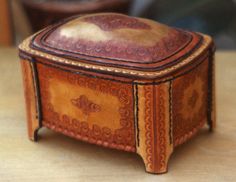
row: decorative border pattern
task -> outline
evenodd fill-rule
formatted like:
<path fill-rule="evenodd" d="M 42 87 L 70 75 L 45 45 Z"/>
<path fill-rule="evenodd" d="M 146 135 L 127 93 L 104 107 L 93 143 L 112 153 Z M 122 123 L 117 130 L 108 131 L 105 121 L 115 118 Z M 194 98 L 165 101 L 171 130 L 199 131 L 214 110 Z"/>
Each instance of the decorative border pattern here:
<path fill-rule="evenodd" d="M 157 122 L 158 128 L 157 132 L 158 138 L 157 144 L 158 146 L 158 150 L 157 148 L 159 155 L 158 154 L 159 159 L 159 163 L 158 165 L 160 172 L 161 170 L 166 168 L 166 157 L 167 159 L 166 152 L 166 143 L 167 145 L 166 138 L 166 123 L 165 125 L 166 119 L 166 110 L 165 105 L 167 101 L 166 102 L 165 96 L 166 98 L 166 93 L 163 87 L 166 85 L 159 85 L 161 86 L 156 86 L 158 91 L 158 101 L 155 102 L 158 104 L 158 124 Z M 154 139 L 155 141 L 155 138 Z"/>
<path fill-rule="evenodd" d="M 56 32 L 59 30 L 55 30 L 54 35 L 47 33 L 38 39 L 39 43 L 36 43 L 36 38 L 33 39 L 31 43 L 31 48 L 51 54 L 54 54 L 55 52 L 62 53 L 66 54 L 75 59 L 80 59 L 87 60 L 92 63 L 99 63 L 94 59 L 102 59 L 107 60 L 104 65 L 121 66 L 126 65 L 126 67 L 129 67 L 138 69 L 142 69 L 142 64 L 145 63 L 145 65 L 160 63 L 177 54 L 182 51 L 180 58 L 172 62 L 175 62 L 185 56 L 184 51 L 191 43 L 194 40 L 193 35 L 183 32 L 183 35 L 176 35 L 179 30 L 175 30 L 164 38 L 154 46 L 149 48 L 145 48 L 134 43 L 125 43 L 121 42 L 120 44 L 116 43 L 113 41 L 109 41 L 97 43 L 92 41 L 87 41 L 82 39 L 75 42 L 74 39 L 65 37 L 66 36 L 61 37 Z M 189 49 L 187 55 L 191 53 L 197 49 L 202 42 L 202 38 L 197 34 L 195 38 L 199 39 L 197 43 Z M 186 41 L 183 45 L 177 45 L 173 44 L 173 42 L 178 42 L 180 44 L 181 40 L 186 38 L 190 39 Z M 108 60 L 112 61 L 108 65 Z M 117 64 L 118 60 L 121 64 Z M 86 56 L 90 56 L 87 59 Z M 127 66 L 125 63 L 129 63 Z M 139 65 L 133 65 L 134 63 Z M 72 45 L 71 42 L 74 42 Z"/>
<path fill-rule="evenodd" d="M 167 93 L 166 93 L 165 89 L 166 85 L 160 85 L 156 86 L 144 86 L 145 107 L 144 111 L 145 115 L 144 119 L 145 125 L 145 141 L 146 149 L 145 147 L 146 157 L 145 155 L 146 168 L 150 171 L 164 171 L 166 168 L 167 153 L 166 144 L 167 144 L 166 137 L 166 106 L 165 106 L 168 101 L 165 98 Z"/>
<path fill-rule="evenodd" d="M 58 131 L 75 138 L 99 145 L 103 145 L 103 146 L 117 149 L 122 150 L 134 152 L 136 151 L 135 142 L 134 126 L 133 101 L 133 94 L 132 85 L 124 85 L 120 83 L 107 81 L 97 80 L 97 78 L 89 78 L 84 76 L 71 74 L 54 69 L 46 67 L 38 63 L 38 69 L 40 74 L 39 77 L 41 85 L 41 95 L 43 106 L 48 106 L 43 108 L 43 125 L 44 125 L 56 131 Z M 92 128 L 89 127 L 87 122 L 80 121 L 67 115 L 61 115 L 55 111 L 53 106 L 50 102 L 50 94 L 48 90 L 49 84 L 48 86 L 50 78 L 55 78 L 56 75 L 60 80 L 64 80 L 74 85 L 93 89 L 103 93 L 110 94 L 117 97 L 122 104 L 122 105 L 119 109 L 120 117 L 121 115 L 120 122 L 121 128 L 117 129 L 113 131 L 109 128 L 105 127 L 101 128 L 101 127 L 97 125 L 93 125 Z"/>
<path fill-rule="evenodd" d="M 125 69 L 130 69 L 134 70 L 137 69 L 140 71 L 142 70 L 144 65 L 148 65 L 149 64 L 153 65 L 149 68 L 145 68 L 145 70 L 143 71 L 150 70 L 154 71 L 154 66 L 153 64 L 162 62 L 167 60 L 170 58 L 175 60 L 169 61 L 174 64 L 181 61 L 187 57 L 195 51 L 202 43 L 203 37 L 199 34 L 193 32 L 189 32 L 172 28 L 173 31 L 170 31 L 169 34 L 172 34 L 177 31 L 181 34 L 180 36 L 170 35 L 167 36 L 163 39 L 168 39 L 163 42 L 161 47 L 162 51 L 152 48 L 145 51 L 141 48 L 133 48 L 138 46 L 136 44 L 131 45 L 132 49 L 121 49 L 122 46 L 114 47 L 113 53 L 117 52 L 118 55 L 113 55 L 112 58 L 107 58 L 110 56 L 104 56 L 104 54 L 95 56 L 91 56 L 95 53 L 100 52 L 103 46 L 102 46 L 101 42 L 97 45 L 93 45 L 93 42 L 89 41 L 89 46 L 84 45 L 85 40 L 81 40 L 77 41 L 69 39 L 64 36 L 56 35 L 59 30 L 60 30 L 60 26 L 71 20 L 75 21 L 73 20 L 81 16 L 76 16 L 67 19 L 67 20 L 60 22 L 52 27 L 47 28 L 42 34 L 40 33 L 32 39 L 30 47 L 39 51 L 54 55 L 70 55 L 68 59 L 74 59 L 84 61 L 86 61 L 90 64 L 101 64 L 104 66 L 116 67 L 125 65 Z M 149 57 L 152 53 L 152 52 L 159 57 L 160 55 L 162 58 L 153 62 L 147 62 L 143 65 L 144 61 L 140 65 L 140 59 L 145 55 Z M 186 36 L 190 39 L 184 44 L 186 45 L 178 46 L 176 51 L 171 51 L 176 44 L 179 40 Z M 132 52 L 136 53 L 134 59 L 132 63 L 138 63 L 139 66 L 131 63 L 129 57 Z M 115 42 L 112 41 L 108 41 L 108 47 L 104 50 L 110 51 L 111 47 L 109 46 Z M 127 57 L 123 60 L 117 57 L 126 54 L 127 51 Z M 82 48 L 86 50 L 87 54 L 80 53 L 78 52 Z M 160 68 L 162 69 L 164 69 L 169 66 L 169 62 Z M 52 46 L 46 43 L 50 38 L 52 41 Z M 172 54 L 163 57 L 166 51 Z M 179 54 L 178 60 L 172 56 Z M 122 45 L 130 47 L 128 44 L 122 44 Z M 77 47 L 74 51 L 68 49 L 75 49 L 72 47 Z M 126 62 L 130 62 L 127 66 Z M 155 71 L 159 71 L 159 68 L 155 70 Z M 69 43 L 74 42 L 73 45 Z M 140 56 L 136 57 L 138 53 Z M 195 41 L 194 45 L 191 44 Z M 166 41 L 170 39 L 172 41 Z M 187 51 L 187 54 L 183 53 Z M 68 43 L 71 45 L 66 45 Z"/>
<path fill-rule="evenodd" d="M 144 87 L 145 105 L 145 131 L 146 129 L 145 136 L 145 140 L 146 150 L 145 148 L 146 154 L 146 168 L 153 170 L 154 168 L 154 159 L 153 154 L 154 156 L 153 145 L 154 145 L 153 142 L 154 138 L 153 133 L 153 122 L 152 118 L 153 114 L 153 109 L 152 104 L 154 99 L 153 98 L 153 86 L 146 86 Z"/>
<path fill-rule="evenodd" d="M 204 38 L 204 40 L 201 47 L 192 54 L 190 56 L 179 63 L 167 69 L 159 71 L 151 72 L 138 71 L 125 69 L 121 69 L 112 67 L 104 66 L 100 66 L 89 64 L 87 64 L 75 61 L 68 59 L 55 56 L 36 50 L 34 50 L 29 47 L 31 40 L 34 36 L 34 35 L 24 41 L 19 47 L 19 49 L 33 55 L 48 59 L 54 62 L 56 62 L 84 68 L 89 69 L 103 71 L 110 72 L 119 73 L 127 75 L 145 77 L 149 77 L 151 78 L 167 74 L 178 69 L 179 68 L 184 66 L 189 63 L 198 56 L 205 50 L 207 49 L 212 41 L 210 37 L 206 35 L 202 35 Z"/>
<path fill-rule="evenodd" d="M 110 31 L 116 29 L 128 28 L 133 29 L 151 29 L 151 26 L 146 23 L 142 22 L 139 18 L 128 17 L 130 16 L 115 13 L 111 13 L 107 14 L 108 13 L 104 13 L 102 14 L 92 15 L 88 16 L 88 15 L 83 17 L 82 21 L 84 21 L 95 24 L 103 30 L 106 31 Z"/>
<path fill-rule="evenodd" d="M 147 82 L 140 80 L 134 80 L 134 79 L 127 76 L 125 77 L 116 76 L 111 78 L 110 76 L 110 78 L 103 75 L 95 75 L 100 73 L 96 72 L 87 73 L 89 72 L 83 72 L 84 70 L 82 69 L 77 71 L 74 67 L 72 71 L 69 67 L 65 69 L 64 65 L 62 65 L 54 63 L 44 63 L 46 62 L 42 61 L 42 58 L 38 59 L 37 58 L 37 63 L 39 63 L 51 68 L 55 68 L 63 71 L 75 74 L 80 75 L 86 76 L 90 78 L 99 78 L 103 80 L 107 80 L 121 83 L 126 84 L 131 84 L 136 85 L 134 84 L 141 85 L 159 85 L 167 82 L 172 81 L 191 72 L 193 70 L 200 66 L 209 55 L 207 51 L 199 60 L 188 66 L 190 67 L 190 68 L 183 72 L 177 73 L 176 75 L 167 77 L 157 81 Z M 22 59 L 26 59 L 27 60 L 32 61 L 32 60 L 26 57 L 24 52 L 20 52 L 19 55 Z M 121 79 L 124 78 L 129 79 L 125 81 Z M 113 75 L 111 74 L 113 73 L 109 74 L 107 75 Z"/>
<path fill-rule="evenodd" d="M 208 80 L 207 82 L 208 74 L 209 60 L 205 59 L 203 64 L 195 69 L 190 73 L 184 77 L 178 79 L 173 82 L 173 118 L 175 118 L 175 121 L 173 125 L 173 132 L 174 146 L 180 145 L 197 133 L 198 130 L 204 125 L 206 121 L 204 118 L 207 113 L 208 89 Z M 199 85 L 192 85 L 197 83 L 197 81 L 201 81 L 201 86 L 199 89 Z M 185 95 L 184 91 L 188 91 L 190 95 L 186 96 Z M 192 108 L 196 109 L 189 111 L 188 110 Z M 198 102 L 198 108 L 195 106 Z M 183 110 L 184 107 L 188 107 Z"/>

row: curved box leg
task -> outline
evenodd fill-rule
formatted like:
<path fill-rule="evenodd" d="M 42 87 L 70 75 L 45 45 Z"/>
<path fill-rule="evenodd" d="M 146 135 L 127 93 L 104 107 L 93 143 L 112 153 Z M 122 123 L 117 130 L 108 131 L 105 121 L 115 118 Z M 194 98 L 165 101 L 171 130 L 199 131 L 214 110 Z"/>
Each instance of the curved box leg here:
<path fill-rule="evenodd" d="M 37 141 L 38 137 L 37 133 L 39 128 L 41 127 L 40 125 L 40 121 L 39 117 L 37 95 L 35 79 L 35 69 L 33 63 L 27 60 L 23 60 L 21 61 L 21 65 L 23 76 L 23 82 L 25 99 L 26 105 L 27 121 L 28 131 L 28 135 L 29 139 L 33 141 Z"/>
<path fill-rule="evenodd" d="M 158 174 L 167 172 L 168 168 L 168 161 L 171 154 L 173 150 L 172 131 L 172 126 L 170 116 L 170 108 L 169 102 L 170 96 L 169 92 L 170 86 L 170 82 L 159 85 L 136 86 L 136 100 L 137 104 L 136 113 L 138 119 L 136 119 L 137 127 L 136 131 L 137 135 L 137 140 L 136 144 L 137 152 L 142 158 L 145 164 L 146 171 L 150 173 L 154 173 Z"/>

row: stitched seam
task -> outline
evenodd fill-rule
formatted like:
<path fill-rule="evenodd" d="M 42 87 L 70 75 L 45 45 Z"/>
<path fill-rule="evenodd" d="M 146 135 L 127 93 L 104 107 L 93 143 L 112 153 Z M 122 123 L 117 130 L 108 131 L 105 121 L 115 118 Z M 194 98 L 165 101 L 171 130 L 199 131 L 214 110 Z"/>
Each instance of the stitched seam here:
<path fill-rule="evenodd" d="M 190 69 L 180 74 L 168 79 L 157 82 L 145 83 L 140 82 L 136 81 L 134 82 L 137 83 L 139 85 L 157 85 L 168 82 L 168 81 L 172 81 L 179 77 L 184 76 L 184 75 L 189 73 L 196 68 L 202 64 L 208 56 L 207 54 L 206 56 L 204 56 L 200 62 Z M 131 82 L 128 82 L 117 80 L 111 78 L 107 78 L 100 76 L 95 76 L 91 74 L 82 73 L 78 71 L 75 71 L 64 69 L 58 66 L 50 64 L 44 63 L 38 61 L 39 64 L 42 64 L 47 66 L 50 67 L 56 68 L 61 70 L 64 71 L 72 73 L 77 74 L 83 75 L 88 77 L 99 78 L 106 80 L 110 80 L 112 81 L 119 82 L 127 84 L 131 84 L 135 81 Z M 30 61 L 32 61 L 32 60 L 28 58 L 23 56 L 21 52 L 20 57 L 21 57 Z"/>
<path fill-rule="evenodd" d="M 30 49 L 29 44 L 30 41 L 32 37 L 31 37 L 27 39 L 18 47 L 22 50 L 31 53 L 31 54 L 46 58 L 47 59 L 49 59 L 55 62 L 59 62 L 76 66 L 83 67 L 89 69 L 104 71 L 111 72 L 126 74 L 142 76 L 159 76 L 163 74 L 169 73 L 171 71 L 175 70 L 180 67 L 190 62 L 204 50 L 209 47 L 209 40 L 204 42 L 203 41 L 203 46 L 187 58 L 181 62 L 175 65 L 170 68 L 157 72 L 147 72 L 133 71 L 122 69 L 117 69 L 109 67 L 110 68 L 106 67 L 97 66 L 89 64 L 82 63 L 76 62 L 63 58 L 62 58 L 55 56 L 49 55 L 49 54 L 34 50 Z"/>

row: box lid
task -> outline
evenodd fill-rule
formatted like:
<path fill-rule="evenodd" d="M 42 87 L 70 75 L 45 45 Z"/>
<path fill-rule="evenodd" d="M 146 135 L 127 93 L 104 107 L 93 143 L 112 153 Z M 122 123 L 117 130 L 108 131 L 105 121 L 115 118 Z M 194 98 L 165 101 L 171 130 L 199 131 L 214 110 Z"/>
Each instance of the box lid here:
<path fill-rule="evenodd" d="M 122 74 L 144 77 L 157 77 L 171 72 L 187 64 L 209 47 L 212 41 L 210 37 L 202 34 L 191 32 L 169 27 L 160 23 L 147 19 L 131 17 L 125 15 L 112 13 L 102 13 L 73 17 L 65 20 L 55 25 L 50 26 L 23 42 L 20 46 L 20 50 L 24 51 L 30 54 L 46 58 L 51 61 L 58 62 L 71 65 L 104 72 L 112 72 Z"/>

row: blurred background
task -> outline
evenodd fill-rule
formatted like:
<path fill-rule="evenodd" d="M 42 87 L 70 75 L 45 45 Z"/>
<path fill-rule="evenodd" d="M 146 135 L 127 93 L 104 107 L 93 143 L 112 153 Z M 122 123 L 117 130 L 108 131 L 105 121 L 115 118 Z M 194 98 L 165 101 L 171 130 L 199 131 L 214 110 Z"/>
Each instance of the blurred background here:
<path fill-rule="evenodd" d="M 0 0 L 0 46 L 11 46 L 18 45 L 23 39 L 46 26 L 59 20 L 76 14 L 80 14 L 96 12 L 119 12 L 135 16 L 144 17 L 152 19 L 172 26 L 205 33 L 214 37 L 218 49 L 231 50 L 236 49 L 236 0 L 180 0 L 176 1 L 172 0 Z"/>

